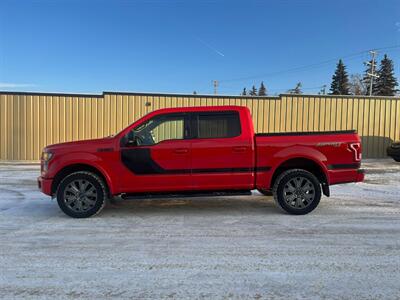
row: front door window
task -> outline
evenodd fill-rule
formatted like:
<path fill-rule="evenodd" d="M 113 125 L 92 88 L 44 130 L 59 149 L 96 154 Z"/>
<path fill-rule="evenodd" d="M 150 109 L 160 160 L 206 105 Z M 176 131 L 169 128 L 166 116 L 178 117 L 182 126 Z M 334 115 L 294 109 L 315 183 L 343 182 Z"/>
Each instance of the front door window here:
<path fill-rule="evenodd" d="M 180 140 L 184 139 L 187 134 L 187 130 L 185 130 L 185 115 L 181 114 L 171 114 L 169 115 L 165 115 L 157 116 L 132 129 L 122 140 L 122 146 L 151 146 L 167 140 Z"/>

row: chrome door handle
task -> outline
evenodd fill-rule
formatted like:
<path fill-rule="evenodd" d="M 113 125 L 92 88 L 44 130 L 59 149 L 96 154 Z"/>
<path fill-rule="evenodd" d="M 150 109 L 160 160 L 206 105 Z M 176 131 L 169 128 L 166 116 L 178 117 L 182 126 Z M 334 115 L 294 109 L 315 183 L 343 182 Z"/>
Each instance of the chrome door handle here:
<path fill-rule="evenodd" d="M 188 149 L 184 148 L 178 148 L 180 149 L 176 149 L 173 151 L 177 154 L 184 154 L 188 153 Z"/>
<path fill-rule="evenodd" d="M 248 147 L 242 146 L 236 146 L 238 147 L 233 147 L 233 152 L 238 153 L 243 153 L 247 151 Z"/>

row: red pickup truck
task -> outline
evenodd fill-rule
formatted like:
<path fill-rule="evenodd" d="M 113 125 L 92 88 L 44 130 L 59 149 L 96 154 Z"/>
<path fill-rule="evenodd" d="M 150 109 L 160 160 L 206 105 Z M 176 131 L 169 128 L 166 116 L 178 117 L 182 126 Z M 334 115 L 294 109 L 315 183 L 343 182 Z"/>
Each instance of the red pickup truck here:
<path fill-rule="evenodd" d="M 57 144 L 45 147 L 41 159 L 41 175 L 38 179 L 38 185 L 42 192 L 56 198 L 62 211 L 71 217 L 82 218 L 97 214 L 105 205 L 108 199 L 139 197 L 165 194 L 174 195 L 191 195 L 198 194 L 223 195 L 250 194 L 251 190 L 257 189 L 264 194 L 272 193 L 278 206 L 288 213 L 295 214 L 306 214 L 316 209 L 322 194 L 329 196 L 329 186 L 334 184 L 363 181 L 365 173 L 360 169 L 361 157 L 360 137 L 353 131 L 278 133 L 255 134 L 249 108 L 237 106 L 218 106 L 162 109 L 150 113 L 132 124 L 117 134 L 106 138 Z"/>

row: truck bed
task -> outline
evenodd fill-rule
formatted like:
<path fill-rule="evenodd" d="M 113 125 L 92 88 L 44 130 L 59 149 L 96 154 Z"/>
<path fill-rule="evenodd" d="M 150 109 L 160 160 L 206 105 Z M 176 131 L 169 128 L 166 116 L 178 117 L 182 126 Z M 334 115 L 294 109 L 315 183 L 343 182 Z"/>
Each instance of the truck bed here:
<path fill-rule="evenodd" d="M 286 161 L 289 165 L 297 166 L 303 162 L 304 167 L 314 165 L 329 175 L 327 179 L 329 184 L 334 184 L 354 181 L 358 181 L 358 170 L 360 167 L 360 159 L 356 158 L 355 154 L 350 145 L 355 144 L 360 145 L 360 139 L 355 130 L 340 130 L 342 131 L 296 132 L 268 133 L 259 133 L 255 135 L 256 153 L 256 166 L 271 166 L 271 172 L 258 173 L 257 183 L 268 182 L 272 181 L 270 177 L 274 171 L 273 166 L 279 166 Z"/>
<path fill-rule="evenodd" d="M 293 136 L 316 135 L 322 135 L 341 134 L 355 134 L 357 130 L 342 130 L 338 131 L 318 131 L 298 132 L 285 132 L 265 133 L 256 133 L 255 136 L 260 136 L 258 137 L 267 136 Z"/>

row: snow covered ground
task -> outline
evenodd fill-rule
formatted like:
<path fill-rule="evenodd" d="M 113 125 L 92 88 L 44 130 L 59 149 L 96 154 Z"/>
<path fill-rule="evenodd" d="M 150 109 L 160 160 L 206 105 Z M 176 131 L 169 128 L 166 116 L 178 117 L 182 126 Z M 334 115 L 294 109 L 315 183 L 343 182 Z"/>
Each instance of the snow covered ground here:
<path fill-rule="evenodd" d="M 0 299 L 25 298 L 193 298 L 272 298 L 395 299 L 400 299 L 400 164 L 389 160 L 367 160 L 363 166 L 368 171 L 365 183 L 340 185 L 331 188 L 332 198 L 324 197 L 316 210 L 307 216 L 292 216 L 284 214 L 274 207 L 272 199 L 255 193 L 254 196 L 130 201 L 107 207 L 98 217 L 87 219 L 71 219 L 60 212 L 56 202 L 37 191 L 36 181 L 39 171 L 38 166 L 0 165 Z"/>

